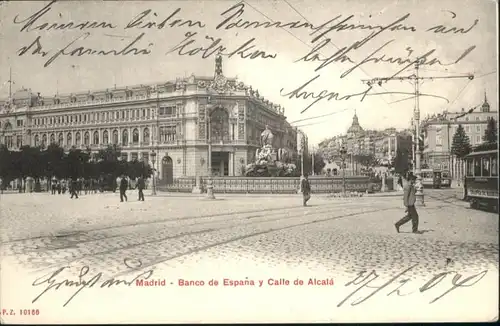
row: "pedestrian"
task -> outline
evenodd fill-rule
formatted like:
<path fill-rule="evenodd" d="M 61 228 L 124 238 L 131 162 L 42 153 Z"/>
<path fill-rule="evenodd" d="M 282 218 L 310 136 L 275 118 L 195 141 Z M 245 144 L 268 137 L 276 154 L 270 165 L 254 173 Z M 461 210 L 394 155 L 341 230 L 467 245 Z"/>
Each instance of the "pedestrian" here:
<path fill-rule="evenodd" d="M 143 178 L 144 177 L 139 177 L 136 184 L 136 188 L 138 189 L 138 193 L 139 197 L 138 200 L 141 201 L 141 200 L 144 201 L 144 196 L 143 191 L 145 187 L 145 182 Z"/>
<path fill-rule="evenodd" d="M 55 178 L 53 178 L 51 182 L 51 193 L 53 196 L 56 192 L 56 184 L 57 182 Z"/>
<path fill-rule="evenodd" d="M 405 212 L 406 214 L 402 219 L 395 223 L 395 226 L 398 233 L 400 232 L 399 228 L 404 224 L 412 220 L 412 233 L 419 233 L 418 230 L 419 217 L 415 207 L 416 197 L 416 193 L 415 182 L 416 178 L 411 171 L 408 175 L 408 181 L 404 187 L 403 199 L 404 205 L 406 208 Z"/>
<path fill-rule="evenodd" d="M 125 201 L 128 201 L 128 199 L 126 195 L 126 191 L 128 187 L 128 181 L 125 176 L 126 175 L 122 175 L 122 177 L 120 181 L 120 201 L 123 202 L 123 198 L 125 198 Z"/>
<path fill-rule="evenodd" d="M 71 198 L 70 196 L 71 200 L 75 195 L 76 199 L 78 199 L 78 180 L 77 182 L 76 178 L 72 178 L 74 179 L 71 179 L 69 187 Z"/>
<path fill-rule="evenodd" d="M 307 202 L 310 198 L 311 196 L 310 194 L 311 190 L 310 185 L 307 174 L 304 174 L 302 179 L 301 182 L 301 189 L 303 197 L 303 206 L 307 206 Z"/>

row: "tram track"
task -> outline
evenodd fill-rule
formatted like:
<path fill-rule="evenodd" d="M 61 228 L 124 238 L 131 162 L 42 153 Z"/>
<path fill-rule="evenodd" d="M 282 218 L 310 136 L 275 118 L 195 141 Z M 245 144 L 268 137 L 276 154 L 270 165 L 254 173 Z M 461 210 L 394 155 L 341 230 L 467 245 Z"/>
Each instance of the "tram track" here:
<path fill-rule="evenodd" d="M 295 210 L 300 209 L 301 212 L 304 212 L 304 208 L 301 204 L 300 206 L 287 206 L 275 208 L 239 211 L 240 212 L 219 213 L 203 215 L 189 216 L 178 218 L 165 218 L 149 221 L 102 227 L 72 232 L 66 235 L 47 235 L 35 237 L 16 239 L 8 241 L 0 242 L 0 246 L 2 246 L 18 242 L 47 238 L 53 238 L 66 239 L 80 235 L 87 235 L 91 233 L 101 232 L 112 229 L 114 230 L 126 228 L 146 226 L 154 224 L 177 223 L 181 221 L 206 219 L 211 218 L 223 218 L 229 216 L 239 216 L 236 218 L 240 220 L 247 219 L 251 219 L 263 216 L 261 213 L 268 213 L 264 216 L 270 216 L 282 214 L 283 210 Z M 309 209 L 316 207 L 331 207 L 348 206 L 349 203 L 327 203 L 320 206 L 311 206 L 305 208 L 311 210 Z M 91 242 L 101 240 L 108 238 L 118 237 L 126 235 L 126 234 L 119 235 L 81 241 L 77 241 L 80 243 Z M 238 217 L 247 214 L 253 214 L 253 215 L 242 217 Z M 214 223 L 217 221 L 210 221 L 210 223 Z"/>
<path fill-rule="evenodd" d="M 238 214 L 263 213 L 275 211 L 281 211 L 285 209 L 301 209 L 305 208 L 301 205 L 295 206 L 284 206 L 275 208 L 257 209 L 247 210 L 235 212 L 227 213 L 226 212 L 203 215 L 195 215 L 178 218 L 163 218 L 149 221 L 129 223 L 120 225 L 113 225 L 81 231 L 75 231 L 67 235 L 69 236 L 77 234 L 94 232 L 103 231 L 110 229 L 122 228 L 138 226 L 143 226 L 151 224 L 159 224 L 168 222 L 172 222 L 197 219 L 204 218 L 219 217 Z M 52 235 L 41 235 L 43 236 L 31 237 L 23 238 L 0 242 L 0 246 L 11 243 L 34 240 L 38 239 L 54 237 L 59 237 Z"/>
<path fill-rule="evenodd" d="M 353 213 L 338 216 L 295 224 L 282 227 L 267 229 L 269 230 L 260 231 L 240 236 L 223 241 L 212 243 L 208 245 L 192 249 L 184 253 L 159 258 L 148 264 L 143 264 L 137 268 L 133 268 L 124 272 L 117 273 L 113 277 L 123 276 L 139 269 L 141 270 L 185 256 L 208 250 L 216 247 L 243 240 L 249 238 L 293 228 L 312 224 L 317 223 L 330 221 L 342 218 L 349 217 L 371 213 L 380 212 L 395 209 L 393 208 L 382 208 L 382 209 Z"/>
<path fill-rule="evenodd" d="M 277 222 L 281 220 L 291 220 L 304 217 L 304 210 L 299 213 L 291 214 L 288 212 L 281 213 L 279 217 L 270 219 L 266 216 L 262 216 L 266 220 L 254 220 L 245 224 L 237 223 L 248 218 L 238 219 L 234 225 L 218 228 L 210 228 L 188 232 L 181 233 L 174 235 L 145 241 L 127 246 L 107 250 L 91 254 L 83 255 L 74 259 L 50 265 L 38 270 L 42 271 L 59 266 L 63 263 L 68 265 L 86 259 L 104 255 L 115 254 L 121 251 L 140 248 L 141 246 L 158 244 L 162 242 L 174 239 L 213 232 L 218 232 L 228 230 L 234 228 L 251 226 L 257 224 L 270 223 Z M 223 245 L 232 242 L 267 233 L 310 224 L 327 221 L 340 218 L 377 212 L 395 209 L 394 207 L 371 210 L 351 213 L 324 219 L 316 219 L 302 223 L 289 225 L 273 229 L 252 233 L 221 242 L 217 242 L 215 245 Z M 324 207 L 309 212 L 309 214 L 323 214 L 331 212 L 331 207 Z M 212 221 L 194 225 L 199 226 L 207 226 L 207 224 L 220 223 L 225 221 Z M 166 260 L 174 259 L 192 253 L 191 251 Z M 205 250 L 214 247 L 214 244 L 203 247 Z M 194 252 L 198 252 L 194 248 Z"/>

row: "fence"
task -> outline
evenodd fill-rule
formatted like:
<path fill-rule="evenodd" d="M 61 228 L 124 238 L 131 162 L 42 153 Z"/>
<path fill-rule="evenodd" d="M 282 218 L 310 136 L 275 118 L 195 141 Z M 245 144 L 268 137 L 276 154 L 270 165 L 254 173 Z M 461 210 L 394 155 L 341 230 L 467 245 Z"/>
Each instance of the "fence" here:
<path fill-rule="evenodd" d="M 300 183 L 300 178 L 296 177 L 277 178 L 265 177 L 212 177 L 213 189 L 215 193 L 259 193 L 282 194 L 288 194 L 297 193 Z M 343 182 L 342 177 L 313 177 L 309 177 L 312 193 L 331 193 L 343 191 Z M 381 183 L 373 180 L 366 176 L 347 176 L 345 180 L 346 191 L 371 192 L 378 191 L 381 187 Z M 161 191 L 178 192 L 191 192 L 196 185 L 196 177 L 182 177 L 174 179 L 172 184 L 166 185 L 159 185 L 157 189 Z M 207 183 L 207 179 L 205 176 L 201 181 L 201 187 L 205 192 Z M 392 178 L 386 179 L 387 190 L 391 190 Z"/>

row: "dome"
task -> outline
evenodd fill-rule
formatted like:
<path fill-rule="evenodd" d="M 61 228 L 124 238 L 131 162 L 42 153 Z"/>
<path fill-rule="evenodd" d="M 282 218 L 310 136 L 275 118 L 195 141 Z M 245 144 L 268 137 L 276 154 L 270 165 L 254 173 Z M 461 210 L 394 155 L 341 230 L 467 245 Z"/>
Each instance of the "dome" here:
<path fill-rule="evenodd" d="M 355 111 L 352 123 L 347 132 L 348 134 L 357 136 L 363 133 L 364 131 L 362 127 L 359 124 L 358 118 Z"/>

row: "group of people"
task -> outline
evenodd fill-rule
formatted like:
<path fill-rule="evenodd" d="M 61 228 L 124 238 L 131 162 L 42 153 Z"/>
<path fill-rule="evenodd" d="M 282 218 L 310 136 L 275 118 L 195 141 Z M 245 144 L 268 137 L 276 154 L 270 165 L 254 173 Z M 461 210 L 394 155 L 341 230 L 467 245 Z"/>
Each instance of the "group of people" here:
<path fill-rule="evenodd" d="M 123 174 L 118 180 L 120 196 L 120 202 L 128 201 L 128 196 L 127 198 L 126 192 L 130 187 L 130 180 Z M 71 199 L 75 198 L 77 199 L 82 190 L 82 183 L 80 179 L 72 179 L 69 183 L 69 190 Z M 145 181 L 143 177 L 139 177 L 135 183 L 135 189 L 138 189 L 138 201 L 145 201 L 143 190 L 145 189 Z M 61 186 L 60 188 L 58 185 L 63 183 L 63 181 L 59 182 L 52 182 L 52 194 L 55 194 L 54 189 L 58 189 L 56 190 L 63 189 L 58 193 L 65 193 L 65 188 Z M 85 189 L 85 194 L 87 194 L 87 189 Z"/>
<path fill-rule="evenodd" d="M 127 198 L 126 191 L 128 190 L 129 186 L 129 181 L 125 175 L 122 175 L 119 182 L 120 200 L 120 202 L 127 201 L 128 201 L 128 196 Z M 135 185 L 135 189 L 138 189 L 138 200 L 140 201 L 144 201 L 144 195 L 143 191 L 145 188 L 145 181 L 143 177 L 139 177 Z"/>

